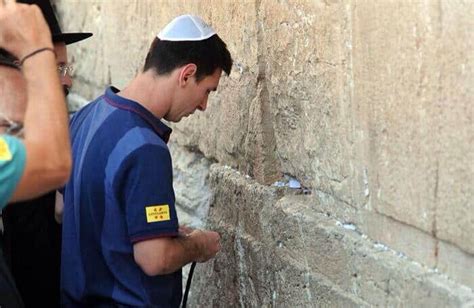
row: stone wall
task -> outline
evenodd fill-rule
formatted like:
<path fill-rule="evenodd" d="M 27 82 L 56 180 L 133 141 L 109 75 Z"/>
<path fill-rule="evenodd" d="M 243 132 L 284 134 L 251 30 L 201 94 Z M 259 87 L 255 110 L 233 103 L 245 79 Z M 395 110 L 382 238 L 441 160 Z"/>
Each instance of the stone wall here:
<path fill-rule="evenodd" d="M 275 0 L 129 1 L 121 0 L 87 1 L 57 0 L 57 6 L 65 29 L 73 31 L 93 31 L 95 37 L 68 48 L 76 68 L 74 92 L 76 100 L 91 99 L 100 94 L 108 83 L 122 88 L 141 68 L 150 42 L 161 28 L 175 16 L 184 13 L 198 14 L 210 23 L 227 43 L 235 61 L 231 77 L 223 78 L 217 92 L 210 100 L 208 110 L 173 126 L 172 149 L 175 165 L 177 196 L 184 220 L 199 226 L 206 224 L 222 231 L 224 250 L 216 260 L 198 267 L 191 300 L 197 306 L 344 306 L 389 305 L 453 306 L 474 305 L 474 207 L 473 203 L 474 163 L 473 87 L 474 81 L 474 1 L 347 1 L 327 0 L 297 1 Z"/>

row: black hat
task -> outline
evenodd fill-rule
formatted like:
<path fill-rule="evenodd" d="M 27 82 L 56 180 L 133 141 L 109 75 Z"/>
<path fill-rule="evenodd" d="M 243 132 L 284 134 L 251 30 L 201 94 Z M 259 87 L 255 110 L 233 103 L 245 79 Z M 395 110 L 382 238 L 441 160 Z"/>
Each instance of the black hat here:
<path fill-rule="evenodd" d="M 58 21 L 56 17 L 53 9 L 49 0 L 18 0 L 17 2 L 21 3 L 30 4 L 35 4 L 39 6 L 49 26 L 50 30 L 52 34 L 52 38 L 53 42 L 63 42 L 67 45 L 83 40 L 92 36 L 92 33 L 62 33 Z"/>
<path fill-rule="evenodd" d="M 18 63 L 17 58 L 10 53 L 4 49 L 0 48 L 0 65 L 8 66 L 19 70 L 20 68 L 17 63 Z"/>

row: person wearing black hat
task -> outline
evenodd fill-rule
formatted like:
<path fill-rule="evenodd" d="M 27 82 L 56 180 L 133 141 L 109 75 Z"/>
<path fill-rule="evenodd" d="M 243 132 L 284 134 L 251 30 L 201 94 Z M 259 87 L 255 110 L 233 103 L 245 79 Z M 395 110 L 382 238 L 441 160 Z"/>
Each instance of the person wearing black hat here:
<path fill-rule="evenodd" d="M 69 176 L 71 160 L 66 110 L 55 66 L 54 50 L 49 31 L 43 16 L 37 7 L 18 4 L 13 0 L 0 1 L 0 54 L 0 120 L 0 209 L 4 206 L 7 200 L 23 200 L 40 195 L 63 184 Z M 23 303 L 3 259 L 4 254 L 0 253 L 0 307 L 22 307 Z M 24 127 L 24 135 L 21 139 L 14 136 L 21 135 Z"/>
<path fill-rule="evenodd" d="M 53 191 L 31 201 L 23 202 L 7 208 L 3 213 L 5 253 L 14 278 L 26 307 L 59 307 L 60 248 L 61 244 L 61 226 L 55 221 L 54 216 L 55 192 Z M 19 0 L 18 2 L 29 4 L 36 4 L 41 10 L 49 26 L 56 56 L 57 67 L 64 92 L 67 96 L 72 85 L 72 81 L 70 76 L 71 68 L 68 64 L 66 45 L 81 41 L 91 36 L 91 33 L 63 33 L 51 5 L 48 0 Z"/>
<path fill-rule="evenodd" d="M 39 6 L 49 26 L 51 33 L 58 64 L 58 70 L 61 76 L 61 80 L 66 96 L 67 96 L 72 85 L 72 81 L 69 73 L 72 71 L 72 66 L 68 65 L 66 45 L 72 44 L 81 41 L 90 37 L 92 33 L 75 32 L 73 33 L 63 33 L 60 27 L 52 6 L 49 0 L 18 0 L 19 3 L 31 4 L 35 4 Z"/>

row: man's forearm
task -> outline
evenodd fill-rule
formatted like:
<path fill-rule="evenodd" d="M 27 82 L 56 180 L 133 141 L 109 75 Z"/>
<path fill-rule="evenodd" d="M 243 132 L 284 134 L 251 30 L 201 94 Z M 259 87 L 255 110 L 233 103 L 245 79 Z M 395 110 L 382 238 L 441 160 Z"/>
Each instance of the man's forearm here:
<path fill-rule="evenodd" d="M 25 141 L 35 142 L 40 141 L 47 151 L 51 161 L 69 161 L 70 153 L 68 127 L 67 109 L 58 74 L 56 67 L 56 60 L 54 54 L 49 51 L 45 51 L 30 58 L 24 63 L 23 68 L 24 74 L 27 81 L 28 105 L 25 116 Z"/>
<path fill-rule="evenodd" d="M 137 243 L 134 246 L 134 252 L 135 260 L 145 273 L 150 276 L 157 275 L 162 275 L 172 273 L 178 270 L 187 264 L 194 261 L 203 262 L 215 256 L 220 248 L 219 240 L 219 236 L 216 232 L 195 230 L 186 236 L 182 236 L 174 238 L 159 238 Z"/>
<path fill-rule="evenodd" d="M 24 141 L 27 153 L 25 172 L 14 195 L 13 200 L 20 200 L 44 193 L 62 185 L 67 181 L 71 167 L 71 153 L 69 143 L 67 110 L 56 67 L 56 60 L 54 54 L 49 51 L 43 51 L 26 60 L 22 68 L 27 82 L 28 104 L 24 120 L 25 137 Z"/>

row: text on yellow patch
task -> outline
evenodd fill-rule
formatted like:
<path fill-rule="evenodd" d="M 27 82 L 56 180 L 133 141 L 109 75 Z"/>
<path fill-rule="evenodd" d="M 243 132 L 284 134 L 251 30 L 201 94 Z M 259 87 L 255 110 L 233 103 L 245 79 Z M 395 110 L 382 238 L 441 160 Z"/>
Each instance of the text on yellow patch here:
<path fill-rule="evenodd" d="M 158 205 L 150 206 L 146 207 L 146 217 L 147 223 L 157 222 L 162 221 L 168 221 L 170 220 L 170 216 L 169 205 L 165 204 L 163 205 Z"/>

